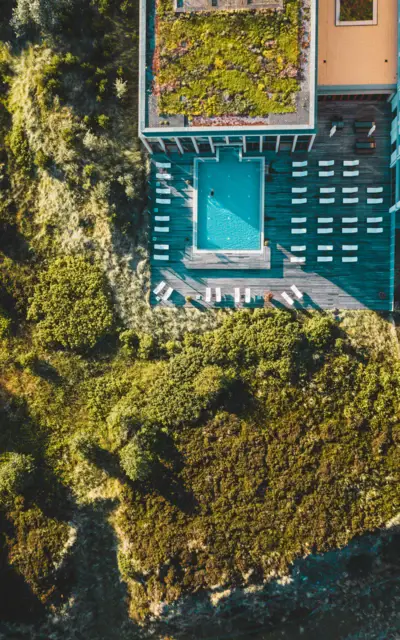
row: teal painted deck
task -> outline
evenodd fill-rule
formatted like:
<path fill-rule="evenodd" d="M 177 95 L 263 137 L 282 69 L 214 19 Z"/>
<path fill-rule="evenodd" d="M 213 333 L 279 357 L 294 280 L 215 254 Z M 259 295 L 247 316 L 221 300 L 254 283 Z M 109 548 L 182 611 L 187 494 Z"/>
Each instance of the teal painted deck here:
<path fill-rule="evenodd" d="M 251 264 L 244 269 L 225 269 L 189 270 L 183 261 L 190 257 L 193 238 L 192 212 L 193 198 L 193 154 L 152 156 L 152 169 L 149 186 L 149 209 L 151 213 L 150 250 L 153 256 L 153 242 L 170 245 L 169 252 L 155 251 L 170 254 L 169 262 L 159 262 L 152 259 L 152 288 L 162 280 L 175 290 L 167 305 L 184 305 L 186 296 L 203 296 L 196 304 L 207 305 L 204 301 L 206 287 L 221 287 L 223 299 L 220 306 L 234 306 L 233 295 L 234 287 L 251 288 L 253 306 L 262 305 L 261 296 L 267 291 L 273 291 L 276 306 L 286 305 L 281 295 L 284 290 L 290 293 L 290 285 L 296 284 L 305 294 L 303 307 L 326 308 L 391 310 L 392 273 L 391 260 L 394 239 L 393 215 L 388 213 L 390 206 L 391 179 L 389 166 L 391 110 L 387 103 L 336 102 L 319 104 L 319 132 L 309 156 L 289 153 L 264 153 L 265 160 L 271 167 L 265 183 L 265 235 L 271 251 L 271 270 L 251 269 Z M 374 120 L 378 126 L 374 135 L 377 145 L 376 155 L 372 156 L 356 156 L 354 150 L 356 135 L 353 130 L 353 120 Z M 171 179 L 160 186 L 171 186 L 171 196 L 163 195 L 159 197 L 171 198 L 171 205 L 155 205 L 156 193 L 155 161 L 171 162 Z M 343 160 L 360 159 L 359 177 L 343 178 Z M 328 178 L 319 177 L 318 160 L 335 160 L 335 176 Z M 292 161 L 308 159 L 308 176 L 304 178 L 292 178 Z M 358 187 L 359 204 L 343 205 L 342 187 Z M 169 226 L 169 233 L 154 232 L 154 209 L 158 206 L 158 215 L 169 215 L 171 221 L 159 224 Z M 382 204 L 367 205 L 367 187 L 383 187 Z M 320 187 L 335 187 L 335 204 L 319 204 Z M 304 197 L 291 192 L 292 187 L 307 187 L 307 204 L 291 205 L 292 197 Z M 344 130 L 329 138 L 330 121 L 342 116 L 346 124 Z M 290 263 L 289 255 L 306 255 L 306 265 L 299 265 Z M 307 235 L 292 235 L 291 227 L 307 227 Z M 290 248 L 295 245 L 307 245 L 306 253 L 294 254 Z M 332 263 L 318 263 L 317 255 L 333 255 Z M 324 235 L 316 233 L 319 226 L 333 228 L 333 234 Z M 291 217 L 307 217 L 307 224 L 291 224 Z M 358 217 L 358 224 L 342 224 L 342 217 Z M 342 256 L 358 256 L 358 263 L 342 263 Z M 342 227 L 358 227 L 357 234 L 342 234 Z M 317 245 L 333 245 L 333 252 L 318 252 Z M 358 245 L 358 252 L 349 252 L 341 250 L 343 245 Z M 367 227 L 383 227 L 383 234 L 367 233 Z M 333 224 L 317 223 L 318 217 L 333 217 Z M 382 224 L 367 223 L 367 217 L 383 217 Z M 259 152 L 246 154 L 259 157 Z M 150 301 L 157 303 L 153 294 Z"/>

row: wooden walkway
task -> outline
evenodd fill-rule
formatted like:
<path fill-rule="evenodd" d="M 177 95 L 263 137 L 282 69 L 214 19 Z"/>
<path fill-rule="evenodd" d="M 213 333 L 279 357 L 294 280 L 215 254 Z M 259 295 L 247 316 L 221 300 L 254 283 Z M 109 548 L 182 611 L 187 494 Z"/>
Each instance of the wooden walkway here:
<path fill-rule="evenodd" d="M 390 161 L 390 131 L 391 117 L 390 104 L 374 102 L 336 102 L 319 104 L 318 132 L 313 149 L 309 155 L 263 153 L 270 168 L 270 175 L 266 177 L 265 202 L 265 237 L 270 251 L 271 269 L 188 269 L 184 262 L 190 257 L 192 243 L 193 155 L 153 155 L 149 189 L 149 205 L 151 216 L 150 244 L 153 288 L 162 280 L 175 289 L 168 302 L 159 302 L 153 294 L 151 300 L 153 304 L 184 305 L 188 296 L 193 298 L 192 305 L 209 306 L 204 300 L 206 287 L 222 288 L 222 302 L 213 306 L 234 306 L 233 293 L 235 288 L 251 287 L 251 306 L 262 306 L 264 292 L 271 291 L 274 295 L 274 305 L 287 306 L 281 294 L 294 284 L 305 293 L 302 306 L 325 309 L 329 308 L 391 310 L 392 276 L 391 256 L 394 248 L 394 217 L 389 213 L 391 188 Z M 352 126 L 355 120 L 375 121 L 377 126 L 374 136 L 378 146 L 374 156 L 356 156 L 354 149 L 356 135 Z M 307 160 L 308 166 L 298 170 L 308 170 L 308 176 L 301 178 L 292 177 L 292 161 Z M 171 162 L 171 168 L 163 170 L 171 177 L 164 180 L 156 177 L 155 162 Z M 340 116 L 345 122 L 345 128 L 329 138 L 330 122 Z M 153 259 L 154 254 L 169 255 L 169 262 Z M 294 256 L 305 256 L 305 264 L 290 262 Z M 345 161 L 359 160 L 359 166 L 343 167 Z M 358 176 L 344 177 L 343 171 L 360 171 Z M 292 194 L 292 188 L 307 188 L 305 194 Z M 307 198 L 304 204 L 292 204 L 292 198 Z M 169 216 L 169 222 L 156 222 L 155 216 Z M 318 161 L 333 161 L 334 166 L 320 167 Z M 367 188 L 383 188 L 382 193 L 367 193 Z M 358 202 L 343 204 L 343 198 L 358 198 Z M 335 171 L 331 177 L 320 176 L 320 171 Z M 342 193 L 343 188 L 358 188 L 356 193 Z M 292 230 L 306 228 L 306 234 L 293 234 Z M 156 245 L 169 245 L 169 250 L 155 250 Z M 171 194 L 156 193 L 157 189 L 171 189 Z M 156 203 L 157 198 L 171 200 L 170 204 Z M 334 203 L 321 203 L 319 198 L 334 199 Z M 168 227 L 168 232 L 155 231 L 155 227 Z M 330 193 L 321 193 L 320 188 L 336 190 Z M 292 222 L 293 218 L 306 218 L 304 222 Z M 319 261 L 321 257 L 332 257 L 332 261 Z M 306 246 L 305 252 L 293 248 Z M 368 198 L 377 200 L 367 205 Z M 344 229 L 357 229 L 347 233 Z M 358 257 L 357 262 L 347 260 Z M 255 152 L 247 155 L 261 155 Z"/>

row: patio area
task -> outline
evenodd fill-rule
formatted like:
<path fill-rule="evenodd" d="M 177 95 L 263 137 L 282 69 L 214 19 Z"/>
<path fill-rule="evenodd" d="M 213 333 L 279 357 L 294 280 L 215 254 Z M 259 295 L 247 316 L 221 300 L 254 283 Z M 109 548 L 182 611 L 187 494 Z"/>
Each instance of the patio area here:
<path fill-rule="evenodd" d="M 389 214 L 391 189 L 389 164 L 391 111 L 387 102 L 357 102 L 323 102 L 319 104 L 318 133 L 311 154 L 291 154 L 287 152 L 248 152 L 247 157 L 265 157 L 264 234 L 268 261 L 255 256 L 216 254 L 193 257 L 193 208 L 194 200 L 193 177 L 194 156 L 189 154 L 153 155 L 150 181 L 149 208 L 151 216 L 150 248 L 152 273 L 152 291 L 162 281 L 166 287 L 157 295 L 151 294 L 151 304 L 230 307 L 237 306 L 263 306 L 265 293 L 273 294 L 272 304 L 278 307 L 289 305 L 282 292 L 290 293 L 293 284 L 305 295 L 296 305 L 308 308 L 327 308 L 391 310 L 393 294 L 394 224 L 393 215 Z M 376 151 L 372 156 L 356 155 L 354 124 L 355 120 L 375 122 Z M 344 127 L 329 138 L 331 122 L 343 117 Z M 250 303 L 244 300 L 245 289 L 250 288 Z M 212 288 L 211 301 L 206 301 L 206 290 Z M 240 288 L 240 302 L 235 301 L 235 291 Z M 298 168 L 292 163 L 308 163 Z M 170 292 L 167 299 L 163 300 L 165 290 Z M 221 302 L 215 293 L 221 289 Z"/>

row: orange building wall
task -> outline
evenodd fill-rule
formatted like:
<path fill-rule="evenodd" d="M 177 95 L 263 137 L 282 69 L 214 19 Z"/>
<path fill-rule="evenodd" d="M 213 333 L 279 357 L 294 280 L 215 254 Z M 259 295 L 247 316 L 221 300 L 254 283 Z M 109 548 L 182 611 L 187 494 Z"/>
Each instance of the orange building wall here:
<path fill-rule="evenodd" d="M 397 80 L 397 0 L 378 0 L 378 24 L 371 26 L 349 26 L 343 27 L 335 25 L 335 0 L 319 0 L 318 67 L 318 85 L 385 85 L 396 84 Z"/>

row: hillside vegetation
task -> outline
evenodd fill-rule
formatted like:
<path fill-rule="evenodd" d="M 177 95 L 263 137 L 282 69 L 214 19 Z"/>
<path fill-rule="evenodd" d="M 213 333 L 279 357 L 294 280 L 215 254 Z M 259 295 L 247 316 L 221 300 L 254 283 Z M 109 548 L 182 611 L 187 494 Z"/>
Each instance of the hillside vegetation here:
<path fill-rule="evenodd" d="M 169 610 L 183 606 L 185 596 L 203 595 L 217 610 L 219 600 L 239 586 L 255 593 L 265 581 L 286 575 L 295 558 L 340 547 L 358 535 L 384 525 L 399 513 L 400 369 L 391 326 L 385 318 L 369 312 L 333 315 L 266 310 L 236 313 L 151 310 L 147 303 L 148 281 L 145 197 L 146 167 L 136 139 L 136 104 L 137 4 L 128 0 L 20 0 L 6 3 L 0 19 L 0 426 L 0 636 L 21 640 L 88 638 L 98 640 L 145 638 L 148 621 L 164 620 Z"/>

